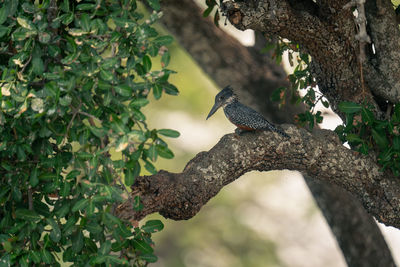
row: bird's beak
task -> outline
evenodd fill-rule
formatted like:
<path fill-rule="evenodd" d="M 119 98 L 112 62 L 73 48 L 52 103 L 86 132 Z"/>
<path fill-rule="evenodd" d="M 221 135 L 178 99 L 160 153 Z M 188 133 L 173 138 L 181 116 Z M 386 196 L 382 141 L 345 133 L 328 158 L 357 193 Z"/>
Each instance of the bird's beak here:
<path fill-rule="evenodd" d="M 216 102 L 210 111 L 206 119 L 206 120 L 214 114 L 218 109 L 218 107 L 219 109 L 221 105 L 217 103 Z"/>

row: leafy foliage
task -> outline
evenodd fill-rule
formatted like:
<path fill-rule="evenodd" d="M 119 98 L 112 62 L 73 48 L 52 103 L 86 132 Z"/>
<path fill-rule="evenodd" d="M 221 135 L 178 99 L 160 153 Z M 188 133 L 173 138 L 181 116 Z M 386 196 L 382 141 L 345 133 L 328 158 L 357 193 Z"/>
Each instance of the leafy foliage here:
<path fill-rule="evenodd" d="M 216 10 L 214 14 L 214 24 L 217 26 L 219 26 L 220 13 L 218 7 L 221 7 L 222 3 L 222 0 L 219 0 L 219 4 L 215 1 L 217 0 L 205 0 L 207 7 L 204 11 L 203 13 L 203 17 L 208 17 L 213 11 L 215 7 L 216 9 Z"/>
<path fill-rule="evenodd" d="M 57 1 L 53 0 L 32 1 L 2 0 L 0 7 L 0 103 L 0 184 L 0 261 L 3 265 L 24 266 L 40 265 L 59 266 L 61 262 L 69 262 L 76 266 L 141 266 L 158 259 L 153 253 L 151 234 L 164 228 L 160 221 L 150 221 L 140 228 L 123 221 L 113 215 L 114 206 L 128 198 L 128 190 L 125 186 L 131 186 L 143 168 L 152 173 L 156 171 L 153 163 L 158 157 L 173 158 L 174 155 L 160 135 L 178 138 L 179 132 L 166 129 L 149 129 L 141 109 L 149 103 L 148 97 L 151 92 L 156 100 L 164 94 L 177 95 L 178 89 L 167 81 L 172 71 L 167 68 L 170 58 L 167 46 L 174 40 L 169 36 L 161 36 L 152 26 L 160 17 L 158 0 L 146 0 L 155 11 L 145 18 L 134 0 Z M 142 207 L 139 198 L 129 199 L 136 210 Z M 161 69 L 156 71 L 153 63 L 156 56 L 161 62 Z"/>
<path fill-rule="evenodd" d="M 352 149 L 364 154 L 367 154 L 372 151 L 377 154 L 378 161 L 382 166 L 382 170 L 390 169 L 396 177 L 400 175 L 400 127 L 400 105 L 395 105 L 393 115 L 388 119 L 382 120 L 375 117 L 372 108 L 366 103 L 361 104 L 350 102 L 343 102 L 338 105 L 338 109 L 345 114 L 346 120 L 344 124 L 337 127 L 335 131 L 343 143 L 348 143 Z M 285 104 L 288 93 L 292 101 L 298 103 L 302 102 L 306 105 L 307 109 L 304 113 L 298 114 L 297 119 L 298 124 L 302 126 L 308 126 L 311 130 L 316 123 L 321 123 L 323 119 L 320 111 L 314 112 L 316 106 L 320 101 L 324 107 L 328 108 L 329 104 L 322 94 L 315 89 L 316 84 L 312 77 L 308 66 L 310 62 L 309 56 L 301 52 L 300 47 L 289 42 L 280 40 L 278 44 L 268 44 L 264 51 L 274 49 L 273 55 L 278 63 L 281 62 L 285 51 L 287 51 L 289 63 L 293 66 L 297 64 L 292 74 L 289 74 L 288 78 L 291 84 L 291 88 L 277 88 L 271 96 L 272 101 L 279 101 L 281 105 Z M 297 95 L 298 90 L 306 90 L 306 93 L 302 96 Z"/>
<path fill-rule="evenodd" d="M 288 98 L 294 103 L 304 103 L 308 109 L 303 113 L 297 115 L 297 123 L 301 126 L 307 126 L 311 129 L 314 127 L 315 123 L 322 123 L 323 119 L 320 111 L 315 112 L 314 110 L 317 104 L 320 103 L 327 108 L 329 107 L 329 102 L 324 98 L 323 94 L 316 90 L 316 83 L 309 70 L 310 56 L 302 51 L 299 46 L 290 42 L 281 40 L 277 43 L 270 43 L 262 50 L 265 52 L 274 48 L 273 56 L 278 64 L 281 63 L 284 53 L 287 52 L 289 62 L 292 67 L 296 65 L 292 74 L 287 75 L 291 86 L 288 88 L 281 87 L 276 89 L 271 96 L 271 101 L 276 101 L 283 105 Z M 299 95 L 299 90 L 306 90 L 305 94 L 302 96 Z"/>
<path fill-rule="evenodd" d="M 339 110 L 346 114 L 346 121 L 344 125 L 338 126 L 335 130 L 343 143 L 346 142 L 355 150 L 359 151 L 360 153 L 367 154 L 371 151 L 374 151 L 378 157 L 378 161 L 382 166 L 382 170 L 386 169 L 390 169 L 394 175 L 399 176 L 400 174 L 400 130 L 400 105 L 395 106 L 393 114 L 390 119 L 384 120 L 377 119 L 374 115 L 371 108 L 366 104 L 359 104 L 351 102 L 342 102 L 339 106 Z"/>

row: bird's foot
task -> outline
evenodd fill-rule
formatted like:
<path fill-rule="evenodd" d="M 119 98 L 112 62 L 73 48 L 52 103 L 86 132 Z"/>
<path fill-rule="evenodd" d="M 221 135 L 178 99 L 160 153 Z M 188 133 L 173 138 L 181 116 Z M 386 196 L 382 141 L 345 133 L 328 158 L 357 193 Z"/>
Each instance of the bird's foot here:
<path fill-rule="evenodd" d="M 236 128 L 235 131 L 235 133 L 239 136 L 245 133 L 250 132 L 252 132 L 248 130 L 244 130 L 240 128 Z"/>

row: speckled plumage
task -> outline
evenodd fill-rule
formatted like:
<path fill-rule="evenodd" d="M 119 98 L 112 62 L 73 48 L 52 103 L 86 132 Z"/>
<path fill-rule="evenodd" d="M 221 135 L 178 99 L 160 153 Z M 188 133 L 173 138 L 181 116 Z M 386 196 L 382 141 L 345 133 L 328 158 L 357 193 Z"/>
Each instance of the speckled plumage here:
<path fill-rule="evenodd" d="M 215 103 L 208 116 L 207 119 L 220 107 L 223 107 L 226 116 L 232 123 L 239 128 L 235 131 L 240 134 L 245 131 L 263 130 L 267 130 L 276 132 L 285 137 L 290 137 L 286 133 L 279 129 L 269 122 L 260 114 L 256 111 L 251 108 L 246 106 L 238 101 L 238 97 L 234 94 L 232 89 L 228 86 L 216 95 L 215 99 Z"/>

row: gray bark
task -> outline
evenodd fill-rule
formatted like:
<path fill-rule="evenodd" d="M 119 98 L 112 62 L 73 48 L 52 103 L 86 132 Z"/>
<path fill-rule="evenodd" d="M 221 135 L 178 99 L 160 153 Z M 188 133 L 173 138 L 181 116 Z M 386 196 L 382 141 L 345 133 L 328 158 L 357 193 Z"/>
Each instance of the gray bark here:
<path fill-rule="evenodd" d="M 165 10 L 163 20 L 168 29 L 172 32 L 199 64 L 221 87 L 229 83 L 237 88 L 240 96 L 247 103 L 277 122 L 292 122 L 293 115 L 301 112 L 304 108 L 287 105 L 284 111 L 278 110 L 275 104 L 267 103 L 271 92 L 279 86 L 288 86 L 283 69 L 275 65 L 268 57 L 259 55 L 259 48 L 245 48 L 232 38 L 213 26 L 212 22 L 203 19 L 191 1 L 164 1 Z M 314 179 L 308 179 L 307 182 L 318 204 L 322 210 L 335 235 L 350 266 L 394 266 L 393 260 L 385 242 L 373 220 L 349 194 L 342 192 L 334 186 L 319 183 Z M 146 178 L 133 187 L 135 195 L 143 195 L 150 209 L 139 214 L 126 210 L 126 206 L 119 209 L 120 215 L 129 218 L 140 218 L 152 210 L 164 212 L 160 210 L 166 200 L 164 195 L 159 193 L 159 187 L 155 183 L 165 182 L 163 178 L 169 177 L 167 180 L 175 184 L 175 176 L 161 171 L 153 182 Z M 310 1 L 298 1 L 296 6 L 292 6 L 296 12 L 308 12 L 315 15 L 316 12 L 325 16 L 332 16 L 332 7 L 337 10 L 344 5 L 346 1 L 317 1 L 320 5 L 319 10 L 316 9 L 315 4 Z M 191 213 L 195 214 L 209 198 L 203 196 Z M 190 203 L 197 202 L 197 197 L 192 198 L 190 191 L 185 197 Z M 178 204 L 177 213 L 182 206 L 179 200 L 174 200 L 174 205 Z M 203 193 L 211 189 L 204 189 L 203 185 L 197 187 Z M 187 218 L 193 215 L 178 215 L 178 218 Z M 166 191 L 171 190 L 167 184 L 162 187 Z M 181 186 L 185 188 L 190 188 L 190 183 Z M 158 196 L 152 196 L 148 191 L 154 192 Z M 154 204 L 154 198 L 162 202 Z M 219 188 L 214 188 L 213 192 L 218 192 Z M 164 216 L 170 216 L 169 210 Z M 186 9 L 182 11 L 182 4 Z"/>

